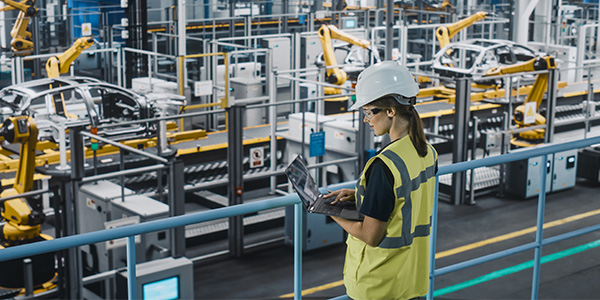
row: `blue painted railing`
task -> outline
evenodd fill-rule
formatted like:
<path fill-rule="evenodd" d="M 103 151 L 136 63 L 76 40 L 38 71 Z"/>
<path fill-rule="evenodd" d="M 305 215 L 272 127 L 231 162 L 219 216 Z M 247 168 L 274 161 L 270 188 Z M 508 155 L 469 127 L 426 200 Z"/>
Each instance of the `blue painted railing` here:
<path fill-rule="evenodd" d="M 538 299 L 538 294 L 541 252 L 542 246 L 578 236 L 595 231 L 600 230 L 600 224 L 599 224 L 550 238 L 543 239 L 543 232 L 544 216 L 546 193 L 546 168 L 540 168 L 540 192 L 538 196 L 537 225 L 536 238 L 535 242 L 518 246 L 516 247 L 438 269 L 435 269 L 435 260 L 438 214 L 438 198 L 439 176 L 468 170 L 486 166 L 492 166 L 526 159 L 534 157 L 542 157 L 542 162 L 548 161 L 546 155 L 564 151 L 583 148 L 592 145 L 600 143 L 600 137 L 594 137 L 585 139 L 557 144 L 548 144 L 534 148 L 498 156 L 484 158 L 440 167 L 436 176 L 436 188 L 434 200 L 432 223 L 430 257 L 430 286 L 427 299 L 433 299 L 434 285 L 434 279 L 435 277 L 505 257 L 525 251 L 535 249 L 531 299 Z"/>
<path fill-rule="evenodd" d="M 26 257 L 121 238 L 127 238 L 128 280 L 128 295 L 130 299 L 136 299 L 135 278 L 135 267 L 131 267 L 130 262 L 135 262 L 135 250 L 134 236 L 141 234 L 194 224 L 233 216 L 242 215 L 285 206 L 295 205 L 294 244 L 294 299 L 301 299 L 302 276 L 301 272 L 302 256 L 301 236 L 302 220 L 302 208 L 298 195 L 294 194 L 247 204 L 243 204 L 159 220 L 105 230 L 65 237 L 24 245 L 6 248 L 0 251 L 0 262 L 8 260 Z M 541 246 L 546 245 L 591 232 L 600 230 L 600 224 L 542 240 L 543 215 L 545 204 L 545 193 L 540 193 L 538 204 L 538 215 L 536 241 L 531 243 L 439 269 L 435 269 L 435 254 L 437 229 L 438 192 L 436 188 L 433 210 L 430 261 L 430 287 L 427 299 L 433 299 L 434 281 L 435 277 L 528 250 L 535 249 L 534 277 L 532 284 L 532 299 L 537 299 L 539 279 Z M 440 175 L 454 173 L 485 166 L 491 166 L 541 156 L 545 157 L 549 154 L 568 150 L 577 149 L 600 143 L 600 136 L 566 143 L 553 145 L 547 145 L 523 151 L 444 166 L 440 166 L 436 179 L 437 184 Z M 356 182 L 345 182 L 328 187 L 328 189 L 353 188 Z M 545 191 L 545 179 L 546 173 L 544 168 L 540 168 L 541 186 L 540 190 Z M 344 295 L 334 299 L 348 299 Z"/>

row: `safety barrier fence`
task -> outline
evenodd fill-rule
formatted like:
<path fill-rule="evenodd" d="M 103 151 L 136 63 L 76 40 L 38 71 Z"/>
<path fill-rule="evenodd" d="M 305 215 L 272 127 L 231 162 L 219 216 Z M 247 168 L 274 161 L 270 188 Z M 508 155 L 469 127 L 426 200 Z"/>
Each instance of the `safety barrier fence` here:
<path fill-rule="evenodd" d="M 120 238 L 127 238 L 128 292 L 129 299 L 136 299 L 136 268 L 132 267 L 131 262 L 135 262 L 135 235 L 157 231 L 224 218 L 258 212 L 264 210 L 294 205 L 294 289 L 295 299 L 301 299 L 302 275 L 301 271 L 302 259 L 301 233 L 302 223 L 302 206 L 297 195 L 294 194 L 257 202 L 226 207 L 209 211 L 174 217 L 106 230 L 64 237 L 36 243 L 6 248 L 0 251 L 0 262 L 15 259 L 37 255 Z M 545 181 L 546 175 L 545 168 L 540 169 L 541 184 L 538 204 L 536 241 L 513 248 L 435 270 L 435 255 L 437 231 L 438 192 L 436 188 L 434 201 L 432 222 L 430 262 L 430 287 L 427 299 L 433 299 L 434 283 L 436 277 L 535 248 L 535 256 L 531 299 L 537 299 L 539 282 L 541 251 L 542 246 L 578 236 L 595 231 L 600 230 L 600 224 L 595 225 L 560 235 L 544 239 L 542 237 L 545 203 Z M 444 166 L 440 166 L 436 179 L 437 184 L 440 175 L 448 174 L 486 166 L 491 166 L 541 156 L 546 160 L 548 154 L 569 150 L 581 148 L 600 143 L 600 137 L 595 137 L 575 141 L 539 147 L 533 149 Z M 354 186 L 355 182 L 345 182 L 328 187 L 328 189 L 348 188 Z M 346 299 L 345 295 L 334 299 Z"/>

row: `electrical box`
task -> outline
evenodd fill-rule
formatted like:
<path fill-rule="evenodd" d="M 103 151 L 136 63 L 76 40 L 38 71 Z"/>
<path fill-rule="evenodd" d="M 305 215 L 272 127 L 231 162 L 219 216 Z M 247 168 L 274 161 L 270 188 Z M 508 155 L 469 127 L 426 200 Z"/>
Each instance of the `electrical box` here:
<path fill-rule="evenodd" d="M 231 94 L 234 98 L 234 102 L 240 100 L 255 98 L 263 96 L 263 83 L 261 79 L 257 78 L 236 77 L 230 79 L 230 85 L 232 90 Z M 264 124 L 263 120 L 266 116 L 266 108 L 252 108 L 250 109 L 246 108 L 246 117 L 244 121 L 244 127 L 253 126 Z M 258 101 L 259 103 L 264 101 Z M 255 105 L 257 102 L 253 102 Z"/>
<path fill-rule="evenodd" d="M 553 192 L 570 188 L 574 187 L 576 183 L 577 167 L 577 158 L 578 154 L 577 150 L 571 150 L 567 151 L 559 152 L 554 154 L 554 159 L 553 164 L 554 168 L 553 173 L 552 190 Z"/>
<path fill-rule="evenodd" d="M 535 157 L 525 160 L 515 161 L 508 164 L 507 169 L 507 191 L 511 194 L 524 199 L 539 195 L 541 182 L 540 177 L 540 168 L 544 168 L 547 174 L 546 179 L 546 192 L 550 192 L 552 185 L 552 164 L 553 160 L 552 155 L 549 155 L 547 162 L 543 163 L 541 157 Z"/>
<path fill-rule="evenodd" d="M 353 156 L 357 154 L 356 149 L 356 137 L 358 130 L 358 120 L 354 120 L 354 122 L 346 120 L 337 120 L 324 123 L 323 126 L 325 133 L 326 149 L 329 151 L 333 151 Z"/>
<path fill-rule="evenodd" d="M 272 49 L 272 60 L 273 64 L 272 69 L 274 71 L 283 71 L 292 69 L 291 64 L 291 40 L 288 38 L 268 38 L 261 41 L 262 48 L 267 48 Z M 281 79 L 277 78 L 277 87 L 290 87 L 290 79 Z"/>
<path fill-rule="evenodd" d="M 81 185 L 77 199 L 77 226 L 79 233 L 84 233 L 137 223 L 167 218 L 169 213 L 168 205 L 148 197 L 134 194 L 131 190 L 123 188 L 125 197 L 121 197 L 122 187 L 109 181 L 99 181 L 95 183 Z M 82 260 L 84 268 L 84 275 L 88 275 L 106 271 L 126 266 L 126 252 L 124 239 L 103 242 L 80 247 L 82 254 Z M 157 258 L 168 256 L 168 252 L 170 235 L 168 231 L 159 231 L 140 235 L 136 242 L 136 262 L 140 263 Z"/>
<path fill-rule="evenodd" d="M 335 119 L 331 117 L 323 115 L 317 115 L 307 111 L 304 115 L 304 125 L 303 122 L 303 113 L 297 113 L 289 115 L 289 138 L 296 141 L 301 142 L 302 138 L 302 129 L 304 126 L 304 135 L 305 143 L 309 144 L 310 138 L 310 134 L 320 131 L 322 131 L 324 123 L 333 121 Z M 317 129 L 317 120 L 320 128 Z"/>
<path fill-rule="evenodd" d="M 569 150 L 547 155 L 548 160 L 544 166 L 542 166 L 541 157 L 536 157 L 525 160 L 509 163 L 507 170 L 508 178 L 507 182 L 508 188 L 508 192 L 514 195 L 525 199 L 538 195 L 540 188 L 540 177 L 539 168 L 544 167 L 547 173 L 546 182 L 546 192 L 554 192 L 574 187 L 576 183 L 578 154 L 576 150 Z"/>
<path fill-rule="evenodd" d="M 313 83 L 304 82 L 299 84 L 300 90 L 300 99 L 315 99 L 317 96 L 317 84 Z M 306 111 L 310 111 L 314 112 L 315 111 L 316 101 L 308 101 L 310 102 L 305 102 L 306 107 Z"/>
<path fill-rule="evenodd" d="M 300 37 L 301 49 L 300 48 L 301 54 L 301 67 L 304 68 L 315 67 L 316 57 L 323 52 L 321 43 L 319 38 L 316 33 L 313 35 L 303 35 Z M 316 72 L 315 75 L 312 79 L 316 79 Z"/>

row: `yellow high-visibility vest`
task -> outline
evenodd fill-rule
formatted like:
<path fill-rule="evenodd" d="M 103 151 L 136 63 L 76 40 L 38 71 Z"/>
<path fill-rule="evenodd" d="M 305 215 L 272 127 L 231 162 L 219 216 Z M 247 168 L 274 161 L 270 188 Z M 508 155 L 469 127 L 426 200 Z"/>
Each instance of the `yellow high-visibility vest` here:
<path fill-rule="evenodd" d="M 365 173 L 376 158 L 382 159 L 393 175 L 394 181 L 395 206 L 389 219 L 384 240 L 376 247 L 370 246 L 352 235 L 347 236 L 347 251 L 344 270 L 344 282 L 349 296 L 354 299 L 408 299 L 426 295 L 429 287 L 429 240 L 435 183 L 437 152 L 430 144 L 426 157 L 419 157 L 408 135 L 389 145 L 377 155 L 368 161 L 357 183 L 356 192 L 357 207 L 370 199 L 364 199 L 366 180 Z"/>

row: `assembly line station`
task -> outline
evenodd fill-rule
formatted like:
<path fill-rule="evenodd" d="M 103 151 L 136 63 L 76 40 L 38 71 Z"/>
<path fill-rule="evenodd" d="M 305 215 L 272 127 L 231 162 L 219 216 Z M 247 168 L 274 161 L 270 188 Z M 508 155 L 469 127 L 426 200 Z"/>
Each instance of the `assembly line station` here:
<path fill-rule="evenodd" d="M 363 112 L 351 111 L 357 77 L 364 68 L 386 59 L 408 66 L 420 88 L 415 107 L 422 119 L 427 139 L 439 154 L 438 184 L 432 222 L 429 299 L 593 299 L 598 297 L 600 229 L 600 100 L 594 100 L 600 92 L 599 0 L 413 0 L 330 0 L 300 1 L 270 0 L 69 0 L 0 0 L 0 89 L 0 299 L 348 299 L 342 280 L 347 233 L 327 216 L 307 213 L 283 171 L 297 155 L 302 155 L 321 189 L 354 188 L 366 160 L 390 141 L 388 136 L 375 137 L 363 120 Z"/>

